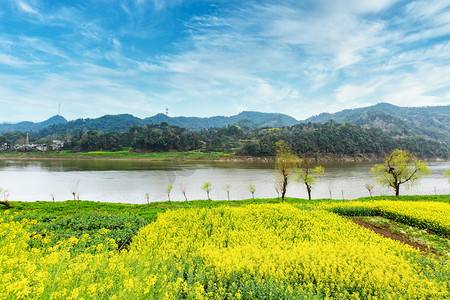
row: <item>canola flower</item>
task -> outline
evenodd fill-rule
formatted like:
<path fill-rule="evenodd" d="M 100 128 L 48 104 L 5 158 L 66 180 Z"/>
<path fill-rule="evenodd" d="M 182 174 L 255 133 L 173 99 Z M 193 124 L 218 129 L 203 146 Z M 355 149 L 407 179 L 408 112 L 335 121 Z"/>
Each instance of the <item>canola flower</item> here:
<path fill-rule="evenodd" d="M 34 221 L 25 219 L 17 223 L 9 213 L 0 214 L 0 299 L 246 299 L 443 299 L 450 296 L 450 272 L 448 260 L 437 260 L 432 257 L 424 257 L 415 249 L 372 233 L 331 212 L 320 210 L 300 210 L 288 204 L 265 204 L 234 208 L 192 209 L 168 211 L 158 216 L 156 221 L 142 229 L 133 240 L 128 251 L 117 252 L 115 241 L 106 237 L 103 243 L 89 247 L 89 235 L 83 235 L 78 239 L 74 237 L 50 244 L 51 235 L 30 234 L 28 230 Z M 98 234 L 106 234 L 106 230 L 100 230 Z"/>
<path fill-rule="evenodd" d="M 416 202 L 408 201 L 393 201 L 384 200 L 380 201 L 370 201 L 366 202 L 358 201 L 354 201 L 334 203 L 323 203 L 316 208 L 329 209 L 344 214 L 367 214 L 384 216 L 388 218 L 412 225 L 421 227 L 445 236 L 450 237 L 450 204 L 443 202 L 421 201 Z"/>

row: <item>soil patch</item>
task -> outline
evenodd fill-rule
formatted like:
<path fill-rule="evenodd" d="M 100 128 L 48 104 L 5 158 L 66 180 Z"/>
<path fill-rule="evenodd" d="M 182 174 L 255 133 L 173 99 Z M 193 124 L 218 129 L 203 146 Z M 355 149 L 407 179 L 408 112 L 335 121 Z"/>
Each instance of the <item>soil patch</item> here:
<path fill-rule="evenodd" d="M 422 252 L 431 253 L 435 254 L 440 255 L 434 251 L 434 249 L 427 246 L 410 240 L 404 236 L 399 234 L 394 233 L 384 228 L 381 228 L 373 224 L 369 223 L 366 222 L 358 218 L 353 218 L 352 221 L 356 224 L 369 229 L 375 232 L 376 233 L 388 238 L 399 241 L 405 244 L 407 244 L 421 251 Z"/>

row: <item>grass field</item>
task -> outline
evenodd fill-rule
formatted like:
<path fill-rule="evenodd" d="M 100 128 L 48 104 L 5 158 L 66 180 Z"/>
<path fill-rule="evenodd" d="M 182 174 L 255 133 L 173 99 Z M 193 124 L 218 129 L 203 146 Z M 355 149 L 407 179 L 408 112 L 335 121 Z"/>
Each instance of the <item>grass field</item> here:
<path fill-rule="evenodd" d="M 39 151 L 21 152 L 4 152 L 0 154 L 5 157 L 16 158 L 28 158 L 32 157 L 41 158 L 58 158 L 77 159 L 100 158 L 123 159 L 142 159 L 165 160 L 181 159 L 194 160 L 214 160 L 226 158 L 234 158 L 236 157 L 228 153 L 218 152 L 186 151 L 187 152 L 152 152 L 154 153 L 146 152 L 142 153 L 134 152 L 130 148 L 122 151 L 103 151 L 81 152 L 64 151 L 56 152 L 46 152 L 44 153 Z"/>
<path fill-rule="evenodd" d="M 194 299 L 443 299 L 450 297 L 450 260 L 448 255 L 424 254 L 409 246 L 380 236 L 351 222 L 348 217 L 361 216 L 394 219 L 404 226 L 421 228 L 432 232 L 442 240 L 448 242 L 450 206 L 450 196 L 403 196 L 398 200 L 388 197 L 363 198 L 353 201 L 288 199 L 283 205 L 276 199 L 262 199 L 235 201 L 209 201 L 161 202 L 138 205 L 82 201 L 48 202 L 11 202 L 13 208 L 9 210 L 0 207 L 0 299 Z"/>

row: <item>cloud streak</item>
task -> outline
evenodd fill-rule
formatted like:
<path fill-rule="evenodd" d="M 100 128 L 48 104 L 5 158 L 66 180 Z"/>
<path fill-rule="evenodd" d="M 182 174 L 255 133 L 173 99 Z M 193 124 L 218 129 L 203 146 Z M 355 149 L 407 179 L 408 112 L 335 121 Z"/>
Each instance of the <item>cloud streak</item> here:
<path fill-rule="evenodd" d="M 133 0 L 107 4 L 102 2 L 86 1 L 79 4 L 46 6 L 44 2 L 22 1 L 4 8 L 10 11 L 10 16 L 0 23 L 6 30 L 0 34 L 0 64 L 7 67 L 0 74 L 3 79 L 0 92 L 11 98 L 30 99 L 53 106 L 60 102 L 78 114 L 67 114 L 68 119 L 81 116 L 94 117 L 107 113 L 130 113 L 143 117 L 164 111 L 167 106 L 174 115 L 208 116 L 221 114 L 232 115 L 244 109 L 287 113 L 299 119 L 325 111 L 333 111 L 385 101 L 400 105 L 449 105 L 450 83 L 449 72 L 450 60 L 450 7 L 446 1 L 421 1 L 409 2 L 389 0 L 377 1 L 287 1 L 276 4 L 268 1 L 164 1 L 160 0 L 146 1 Z M 0 120 L 11 121 L 12 110 L 0 112 Z M 41 120 L 49 116 L 49 112 L 33 115 Z"/>

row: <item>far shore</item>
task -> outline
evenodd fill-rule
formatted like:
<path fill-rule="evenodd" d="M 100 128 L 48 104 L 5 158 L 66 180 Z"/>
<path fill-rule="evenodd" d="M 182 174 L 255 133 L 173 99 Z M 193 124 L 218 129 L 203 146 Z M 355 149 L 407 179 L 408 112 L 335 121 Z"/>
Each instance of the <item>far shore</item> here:
<path fill-rule="evenodd" d="M 194 154 L 190 153 L 167 152 L 165 153 L 131 153 L 127 155 L 117 155 L 113 152 L 106 152 L 101 154 L 83 153 L 76 153 L 59 155 L 32 153 L 8 153 L 0 154 L 0 160 L 118 160 L 141 161 L 158 161 L 201 162 L 231 162 L 254 163 L 272 163 L 275 161 L 274 157 L 260 157 L 238 156 L 228 154 L 204 153 L 199 152 Z M 327 155 L 316 154 L 314 156 L 317 162 L 380 162 L 384 158 L 373 155 L 358 156 L 336 155 L 325 154 Z M 448 161 L 448 158 L 424 159 L 429 162 L 438 161 Z"/>

